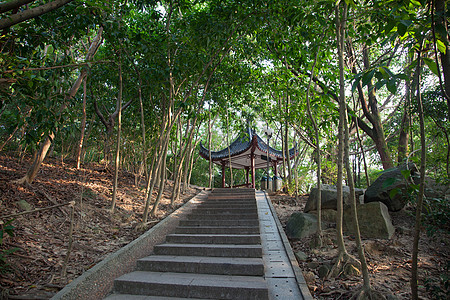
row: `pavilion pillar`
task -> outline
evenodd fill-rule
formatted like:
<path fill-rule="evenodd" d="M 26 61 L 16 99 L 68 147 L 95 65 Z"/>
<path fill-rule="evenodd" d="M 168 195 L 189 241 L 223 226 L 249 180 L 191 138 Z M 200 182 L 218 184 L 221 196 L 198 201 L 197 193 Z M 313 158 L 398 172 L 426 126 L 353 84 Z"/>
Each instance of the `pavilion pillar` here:
<path fill-rule="evenodd" d="M 222 188 L 225 188 L 225 164 L 226 163 L 222 162 Z"/>
<path fill-rule="evenodd" d="M 249 167 L 245 167 L 246 173 L 246 187 L 248 187 L 249 183 Z"/>
<path fill-rule="evenodd" d="M 274 172 L 276 178 L 277 176 L 277 160 L 275 160 L 273 168 L 274 168 Z"/>
<path fill-rule="evenodd" d="M 252 188 L 255 188 L 255 156 L 253 152 L 251 152 L 250 160 L 251 162 L 251 167 L 250 165 L 251 169 L 252 183 Z"/>

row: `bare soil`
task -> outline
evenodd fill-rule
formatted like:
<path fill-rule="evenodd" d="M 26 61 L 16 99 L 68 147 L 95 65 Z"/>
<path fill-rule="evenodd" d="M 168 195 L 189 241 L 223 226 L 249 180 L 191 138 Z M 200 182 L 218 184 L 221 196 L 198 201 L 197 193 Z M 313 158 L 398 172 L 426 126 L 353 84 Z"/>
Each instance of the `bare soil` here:
<path fill-rule="evenodd" d="M 396 213 L 390 213 L 396 232 L 390 240 L 374 239 L 362 239 L 368 264 L 371 283 L 374 288 L 390 299 L 411 299 L 410 285 L 411 263 L 411 257 L 414 227 L 414 218 L 410 209 L 406 209 Z M 303 240 L 290 240 L 294 253 L 302 250 L 307 256 L 306 260 L 297 260 L 313 297 L 317 299 L 350 299 L 362 284 L 362 276 L 358 275 L 352 276 L 342 276 L 331 279 L 320 279 L 318 270 L 324 265 L 332 266 L 337 253 L 335 224 L 330 224 L 324 231 L 325 246 L 320 249 L 310 248 L 311 237 Z M 429 237 L 423 232 L 420 237 L 419 248 L 419 295 L 421 299 L 450 299 L 449 288 L 450 234 L 440 234 Z M 281 193 L 269 195 L 284 228 L 291 214 L 295 212 L 302 212 L 309 195 L 303 195 L 296 201 L 294 197 Z M 351 236 L 344 236 L 348 252 L 357 257 L 355 242 Z"/>
<path fill-rule="evenodd" d="M 114 214 L 110 211 L 113 175 L 113 170 L 99 164 L 90 164 L 77 171 L 74 162 L 67 161 L 63 163 L 59 160 L 49 158 L 44 162 L 36 179 L 31 185 L 18 185 L 12 181 L 23 176 L 30 164 L 30 159 L 20 163 L 17 159 L 4 155 L 0 155 L 0 224 L 5 223 L 0 228 L 5 229 L 8 221 L 12 219 L 13 233 L 12 237 L 5 233 L 3 242 L 0 246 L 0 299 L 49 299 L 68 283 L 112 253 L 129 243 L 182 205 L 199 192 L 198 187 L 191 187 L 171 208 L 170 199 L 173 185 L 171 181 L 167 182 L 159 208 L 155 217 L 149 218 L 147 226 L 141 227 L 141 223 L 144 207 L 144 180 L 142 179 L 139 187 L 135 185 L 135 176 L 127 172 L 120 172 L 117 203 Z M 1 217 L 24 211 L 19 205 L 19 201 L 26 201 L 33 210 L 75 201 L 73 225 L 73 242 L 66 269 L 66 276 L 61 274 L 68 251 L 72 208 L 68 205 L 9 218 Z M 154 200 L 158 191 L 156 187 L 153 197 Z M 3 257 L 7 263 L 8 267 L 1 261 Z M 14 250 L 12 254 L 5 255 L 10 250 Z"/>

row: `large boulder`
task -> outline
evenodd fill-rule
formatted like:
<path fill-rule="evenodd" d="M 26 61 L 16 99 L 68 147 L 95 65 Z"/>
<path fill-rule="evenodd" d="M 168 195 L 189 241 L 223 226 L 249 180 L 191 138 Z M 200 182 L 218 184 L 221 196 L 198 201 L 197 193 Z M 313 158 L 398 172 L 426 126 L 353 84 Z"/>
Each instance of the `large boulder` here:
<path fill-rule="evenodd" d="M 381 202 L 385 204 L 390 211 L 399 211 L 405 206 L 406 202 L 405 192 L 407 191 L 408 185 L 405 175 L 415 176 L 417 169 L 414 163 L 409 163 L 408 165 L 404 164 L 398 167 L 386 170 L 366 189 L 364 196 L 364 203 L 377 202 Z M 392 192 L 395 188 L 396 192 Z"/>
<path fill-rule="evenodd" d="M 317 217 L 314 215 L 305 213 L 295 212 L 291 216 L 288 220 L 286 226 L 286 233 L 289 238 L 300 239 L 311 235 L 317 232 Z"/>
<path fill-rule="evenodd" d="M 370 203 L 357 205 L 358 222 L 359 224 L 361 236 L 365 238 L 390 239 L 396 230 L 393 225 L 386 205 L 380 202 L 372 202 Z M 351 234 L 354 234 L 354 220 L 350 206 L 344 209 L 344 221 L 343 223 L 344 231 Z"/>
<path fill-rule="evenodd" d="M 325 184 L 321 185 L 321 197 L 322 209 L 332 209 L 337 210 L 337 190 L 336 186 Z M 317 210 L 318 187 L 312 188 L 307 202 L 305 207 L 304 212 L 307 212 Z M 348 186 L 343 186 L 343 196 L 345 204 L 349 204 L 349 200 L 350 190 Z M 359 202 L 359 197 L 364 194 L 364 189 L 355 189 L 355 191 L 357 202 Z"/>
<path fill-rule="evenodd" d="M 336 223 L 337 213 L 337 211 L 333 209 L 322 209 L 321 212 L 321 218 L 323 222 L 334 223 Z M 314 214 L 316 217 L 317 215 L 317 211 L 310 211 L 309 214 Z"/>

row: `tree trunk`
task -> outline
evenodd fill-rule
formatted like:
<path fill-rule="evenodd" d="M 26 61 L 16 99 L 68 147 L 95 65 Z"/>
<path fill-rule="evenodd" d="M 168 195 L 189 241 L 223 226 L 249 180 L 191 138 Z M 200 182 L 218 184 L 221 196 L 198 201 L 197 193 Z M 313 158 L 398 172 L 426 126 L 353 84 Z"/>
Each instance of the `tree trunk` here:
<path fill-rule="evenodd" d="M 446 36 L 442 36 L 442 43 L 443 41 L 446 48 L 445 54 L 441 52 L 440 58 L 441 56 L 442 71 L 444 79 L 444 87 L 443 92 L 445 97 L 447 101 L 448 111 L 448 115 L 447 119 L 450 119 L 450 51 L 448 31 Z M 448 29 L 448 20 L 446 16 L 446 5 L 448 5 L 448 1 L 442 0 L 435 0 L 436 13 L 441 16 L 437 20 L 437 24 L 441 25 L 443 29 L 444 28 Z"/>
<path fill-rule="evenodd" d="M 166 141 L 166 135 L 165 131 L 167 124 L 163 124 L 161 130 L 160 138 L 155 148 L 152 156 L 153 158 L 152 163 L 147 181 L 147 185 L 145 194 L 144 198 L 146 202 L 144 210 L 142 223 L 144 224 L 147 222 L 148 214 L 149 209 L 155 183 L 158 176 L 159 170 L 162 163 L 163 153 Z"/>
<path fill-rule="evenodd" d="M 347 115 L 346 107 L 347 106 L 343 105 L 344 110 L 344 114 L 339 117 L 343 117 L 344 133 L 344 163 L 346 168 L 347 174 L 347 179 L 349 187 L 350 193 L 350 201 L 352 213 L 353 221 L 355 225 L 354 228 L 355 239 L 359 258 L 361 266 L 361 270 L 363 277 L 363 290 L 365 294 L 369 295 L 371 292 L 371 287 L 367 264 L 361 239 L 356 203 L 355 188 L 354 182 L 352 177 L 352 173 L 350 165 L 349 148 L 349 133 Z"/>
<path fill-rule="evenodd" d="M 227 139 L 228 157 L 229 161 L 230 177 L 230 188 L 233 188 L 233 175 L 231 157 L 230 147 L 229 134 L 229 113 L 227 108 L 226 112 L 227 130 Z M 225 176 L 225 174 L 222 175 Z M 268 178 L 266 179 L 268 180 Z M 266 182 L 268 183 L 268 181 Z"/>
<path fill-rule="evenodd" d="M 423 205 L 425 182 L 426 155 L 426 151 L 425 130 L 424 123 L 423 106 L 421 97 L 420 86 L 421 54 L 421 49 L 419 49 L 418 54 L 418 62 L 417 67 L 418 81 L 416 94 L 416 98 L 418 110 L 420 129 L 421 153 L 420 182 L 419 188 L 419 192 L 417 197 L 416 212 L 414 236 L 413 245 L 412 256 L 411 279 L 411 284 L 412 300 L 418 300 L 418 250 L 420 236 L 421 224 L 421 214 Z"/>
<path fill-rule="evenodd" d="M 372 126 L 372 128 L 359 118 L 354 119 L 358 124 L 358 125 L 373 141 L 380 157 L 380 159 L 384 169 L 388 169 L 393 167 L 393 162 L 387 145 L 380 114 L 378 108 L 378 104 L 372 80 L 367 84 L 368 98 L 367 100 L 363 90 L 362 82 L 357 83 L 358 98 L 362 108 L 364 115 Z M 369 60 L 369 52 L 366 45 L 363 50 L 363 63 L 365 71 L 371 68 Z M 349 42 L 348 50 L 348 54 L 351 60 L 355 60 L 357 59 L 352 47 L 351 42 Z M 358 72 L 354 63 L 351 68 L 353 74 L 357 74 Z"/>
<path fill-rule="evenodd" d="M 338 168 L 337 175 L 337 218 L 336 222 L 337 240 L 339 256 L 348 254 L 344 244 L 342 222 L 343 224 L 343 177 L 344 133 L 344 125 L 343 121 L 345 114 L 345 99 L 344 66 L 343 54 L 344 46 L 345 20 L 346 18 L 347 6 L 344 1 L 344 14 L 341 21 L 340 16 L 340 10 L 337 4 L 336 9 L 336 26 L 339 68 L 339 117 L 338 134 L 338 149 L 337 164 Z"/>
<path fill-rule="evenodd" d="M 286 96 L 286 105 L 285 110 L 286 108 L 285 128 L 285 141 L 284 145 L 286 156 L 286 162 L 288 170 L 288 185 L 289 189 L 292 183 L 292 177 L 291 173 L 292 173 L 290 157 L 289 150 L 289 130 L 288 123 L 289 125 L 288 118 L 289 114 L 290 98 L 288 94 Z"/>
<path fill-rule="evenodd" d="M 388 169 L 393 167 L 394 165 L 387 145 L 383 127 L 380 114 L 379 114 L 377 98 L 375 94 L 375 88 L 373 85 L 373 80 L 370 80 L 367 85 L 368 93 L 369 104 L 371 117 L 367 119 L 371 120 L 373 127 L 373 137 L 375 145 L 380 156 L 382 165 L 384 169 Z M 363 52 L 363 60 L 366 71 L 370 68 L 369 57 L 369 51 L 367 47 L 364 47 Z"/>
<path fill-rule="evenodd" d="M 122 74 L 122 68 L 121 61 L 119 61 L 118 74 L 119 72 L 119 93 L 117 99 L 117 105 L 116 109 L 118 112 L 118 119 L 117 140 L 115 158 L 115 168 L 113 186 L 113 190 L 111 206 L 111 211 L 114 211 L 116 202 L 117 194 L 118 180 L 118 176 L 120 157 L 121 134 L 121 130 L 122 102 L 123 85 Z M 121 60 L 120 56 L 118 60 Z"/>
<path fill-rule="evenodd" d="M 57 9 L 73 1 L 74 0 L 55 0 L 50 2 L 31 9 L 28 9 L 1 19 L 0 20 L 0 30 L 8 28 L 14 25 L 25 21 L 42 15 L 49 12 Z"/>
<path fill-rule="evenodd" d="M 86 100 L 87 84 L 87 80 L 84 80 L 83 85 L 83 97 L 82 112 L 82 116 L 80 132 L 80 140 L 78 144 L 76 158 L 77 164 L 76 168 L 80 170 L 81 160 L 81 156 L 84 138 L 85 134 L 86 120 Z"/>
<path fill-rule="evenodd" d="M 164 190 L 166 177 L 166 169 L 167 155 L 167 151 L 168 143 L 166 143 L 165 148 L 163 152 L 163 158 L 161 167 L 159 171 L 160 175 L 160 182 L 159 187 L 158 194 L 152 209 L 150 213 L 151 216 L 155 216 L 158 208 L 158 206 Z"/>
<path fill-rule="evenodd" d="M 4 2 L 0 3 L 0 13 L 2 13 L 13 10 L 17 10 L 21 7 L 20 6 L 28 4 L 35 1 L 36 0 L 10 0 L 12 1 Z"/>
<path fill-rule="evenodd" d="M 213 176 L 212 168 L 211 149 L 212 145 L 211 126 L 212 128 L 211 121 L 211 106 L 209 109 L 208 134 L 208 138 L 209 150 L 209 188 L 211 189 L 213 186 Z"/>
<path fill-rule="evenodd" d="M 316 143 L 316 150 L 317 156 L 316 160 L 317 164 L 317 185 L 318 193 L 316 205 L 317 207 L 317 227 L 318 225 L 317 234 L 317 239 L 315 244 L 318 248 L 322 248 L 322 233 L 321 202 L 321 162 L 320 141 L 319 130 L 316 122 L 312 114 L 310 102 L 310 89 L 315 68 L 317 62 L 318 54 L 320 49 L 320 45 L 316 52 L 315 58 L 312 66 L 310 79 L 308 85 L 306 96 L 307 110 L 308 116 L 313 125 Z M 286 148 L 288 148 L 286 142 Z M 288 150 L 285 151 L 288 153 Z M 286 137 L 287 139 L 287 132 Z"/>

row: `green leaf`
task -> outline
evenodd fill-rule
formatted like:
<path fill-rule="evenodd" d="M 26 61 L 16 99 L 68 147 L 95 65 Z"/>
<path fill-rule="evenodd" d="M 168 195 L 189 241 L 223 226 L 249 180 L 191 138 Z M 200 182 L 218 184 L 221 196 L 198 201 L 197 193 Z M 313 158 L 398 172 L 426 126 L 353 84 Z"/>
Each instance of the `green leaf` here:
<path fill-rule="evenodd" d="M 431 71 L 436 75 L 438 75 L 438 71 L 437 66 L 435 61 L 429 58 L 423 58 L 423 60 Z"/>
<path fill-rule="evenodd" d="M 445 55 L 446 54 L 446 50 L 447 50 L 446 46 L 443 41 L 442 41 L 438 39 L 437 38 L 436 43 L 437 47 L 439 51 Z"/>
<path fill-rule="evenodd" d="M 397 90 L 396 78 L 392 78 L 388 81 L 387 82 L 386 86 L 389 91 L 393 94 L 395 94 Z"/>
<path fill-rule="evenodd" d="M 409 179 L 409 178 L 411 174 L 412 173 L 408 170 L 402 170 L 401 173 L 406 180 Z"/>
<path fill-rule="evenodd" d="M 388 22 L 387 23 L 384 29 L 386 34 L 390 33 L 395 26 L 396 24 L 396 22 L 392 20 L 391 20 Z"/>
<path fill-rule="evenodd" d="M 403 23 L 398 23 L 397 26 L 397 31 L 402 38 L 406 33 L 407 29 L 407 25 L 406 27 Z"/>
<path fill-rule="evenodd" d="M 374 75 L 375 71 L 375 69 L 374 69 L 369 72 L 365 73 L 364 74 L 362 77 L 362 81 L 364 86 L 368 84 L 372 79 Z"/>

